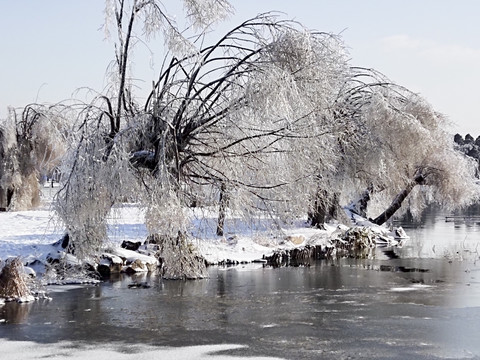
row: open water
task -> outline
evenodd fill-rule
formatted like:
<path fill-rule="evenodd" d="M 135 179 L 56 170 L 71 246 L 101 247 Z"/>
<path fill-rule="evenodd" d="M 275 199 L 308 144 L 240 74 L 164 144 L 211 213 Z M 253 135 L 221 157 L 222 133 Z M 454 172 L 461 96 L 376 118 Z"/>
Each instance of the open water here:
<path fill-rule="evenodd" d="M 212 354 L 212 358 L 274 357 L 285 359 L 461 359 L 480 358 L 480 219 L 471 216 L 480 213 L 470 212 L 467 217 L 445 218 L 445 214 L 432 210 L 418 223 L 405 221 L 401 223 L 411 238 L 402 248 L 378 248 L 368 258 L 317 261 L 310 266 L 273 269 L 250 265 L 226 268 L 212 267 L 209 279 L 188 282 L 166 281 L 154 277 L 113 279 L 98 286 L 50 288 L 51 301 L 40 301 L 29 304 L 8 303 L 0 308 L 0 338 L 1 342 L 30 341 L 43 346 L 64 341 L 77 344 L 81 352 L 81 344 L 97 345 L 116 344 L 118 355 L 131 351 L 133 345 L 143 344 L 180 349 L 200 345 L 237 344 Z M 128 288 L 133 282 L 145 282 L 150 288 Z M 52 350 L 48 357 L 60 356 Z M 143 359 L 140 351 L 135 358 Z"/>

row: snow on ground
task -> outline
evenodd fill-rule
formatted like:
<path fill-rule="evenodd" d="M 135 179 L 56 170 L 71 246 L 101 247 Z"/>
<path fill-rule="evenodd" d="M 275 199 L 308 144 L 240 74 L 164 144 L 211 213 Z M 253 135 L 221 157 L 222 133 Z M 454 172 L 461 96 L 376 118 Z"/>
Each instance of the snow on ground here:
<path fill-rule="evenodd" d="M 224 236 L 216 236 L 217 213 L 215 209 L 188 209 L 191 225 L 188 230 L 189 236 L 197 250 L 210 264 L 228 260 L 236 262 L 251 262 L 272 254 L 276 250 L 308 245 L 327 245 L 329 240 L 349 228 L 345 226 L 325 225 L 325 230 L 310 228 L 301 220 L 293 223 L 287 228 L 273 220 L 263 217 L 245 220 L 241 216 L 229 213 L 226 218 Z M 44 203 L 40 208 L 28 211 L 8 212 L 0 212 L 0 260 L 12 256 L 21 256 L 27 263 L 58 249 L 51 246 L 64 235 L 64 226 L 51 209 L 51 199 L 55 188 L 45 188 L 43 194 Z M 119 247 L 124 240 L 143 243 L 148 235 L 144 219 L 144 211 L 135 204 L 123 204 L 112 209 L 108 221 L 108 247 Z M 393 239 L 386 228 L 362 224 L 360 219 L 355 219 L 358 225 L 364 225 L 373 231 L 380 231 L 386 240 Z"/>
<path fill-rule="evenodd" d="M 260 259 L 265 255 L 271 255 L 275 249 L 292 247 L 307 243 L 312 237 L 325 238 L 326 231 L 315 229 L 306 229 L 300 222 L 297 228 L 279 230 L 266 219 L 260 220 L 256 223 L 247 223 L 238 218 L 231 217 L 227 218 L 225 227 L 226 231 L 225 236 L 215 236 L 216 213 L 201 211 L 192 211 L 192 226 L 189 231 L 193 243 L 199 251 L 209 262 L 214 263 L 224 260 L 232 260 L 240 262 L 249 262 Z M 0 212 L 0 260 L 12 256 L 20 256 L 26 261 L 52 251 L 51 245 L 60 239 L 64 233 L 64 228 L 61 222 L 55 215 L 48 202 L 36 210 L 13 212 Z M 147 236 L 147 231 L 144 221 L 144 214 L 141 208 L 133 204 L 126 204 L 113 209 L 108 220 L 109 226 L 109 246 L 119 246 L 125 240 L 143 243 Z M 295 244 L 288 240 L 289 236 L 293 238 L 298 237 L 305 240 Z"/>
<path fill-rule="evenodd" d="M 4 259 L 9 256 L 21 256 L 25 258 L 37 254 L 43 253 L 46 249 L 51 244 L 60 239 L 64 232 L 63 227 L 59 225 L 52 213 L 48 208 L 44 207 L 33 211 L 5 212 L 0 212 L 0 259 Z"/>
<path fill-rule="evenodd" d="M 4 339 L 0 339 L 0 347 L 2 351 L 1 359 L 6 359 L 27 360 L 44 358 L 65 359 L 113 359 L 117 360 L 156 359 L 165 359 L 188 360 L 192 359 L 207 360 L 235 360 L 246 359 L 245 357 L 224 355 L 220 355 L 215 353 L 244 348 L 246 346 L 231 344 L 211 345 L 174 348 L 168 347 L 158 347 L 143 345 L 108 344 L 102 345 L 94 344 L 96 345 L 67 342 L 62 342 L 51 344 L 42 344 L 26 341 L 8 341 Z M 248 357 L 249 360 L 274 360 L 279 358 L 267 357 Z"/>
<path fill-rule="evenodd" d="M 327 236 L 331 231 L 301 227 L 303 225 L 298 223 L 298 227 L 287 229 L 279 229 L 271 230 L 259 229 L 256 231 L 245 229 L 240 229 L 236 232 L 233 231 L 222 237 L 208 237 L 198 238 L 194 243 L 208 262 L 213 263 L 228 259 L 243 262 L 250 262 L 262 259 L 263 255 L 268 256 L 272 255 L 275 250 L 284 249 L 289 249 L 307 244 L 314 245 L 325 245 L 327 241 Z"/>
<path fill-rule="evenodd" d="M 271 255 L 275 250 L 291 248 L 309 244 L 325 245 L 329 234 L 336 228 L 331 226 L 326 230 L 315 229 L 306 227 L 305 220 L 299 220 L 288 227 L 266 217 L 261 217 L 245 220 L 241 215 L 228 213 L 225 222 L 223 236 L 216 236 L 217 214 L 216 209 L 194 209 L 191 214 L 192 222 L 190 234 L 194 244 L 205 259 L 210 263 L 216 263 L 226 260 L 231 260 L 241 262 L 250 262 L 263 259 L 261 257 Z"/>

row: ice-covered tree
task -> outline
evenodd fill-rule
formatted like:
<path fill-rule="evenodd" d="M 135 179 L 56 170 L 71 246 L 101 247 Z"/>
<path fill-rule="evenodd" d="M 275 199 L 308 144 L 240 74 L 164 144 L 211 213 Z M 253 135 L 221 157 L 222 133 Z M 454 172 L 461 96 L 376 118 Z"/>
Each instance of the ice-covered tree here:
<path fill-rule="evenodd" d="M 66 150 L 65 144 L 64 119 L 61 115 L 49 108 L 41 105 L 32 104 L 27 106 L 19 113 L 14 109 L 10 109 L 8 118 L 4 121 L 0 129 L 0 207 L 5 209 L 20 210 L 29 209 L 39 204 L 40 198 L 40 192 L 39 183 L 42 177 L 51 174 L 54 168 L 59 165 Z"/>
<path fill-rule="evenodd" d="M 437 113 L 419 96 L 389 81 L 376 72 L 351 67 L 341 39 L 330 34 L 309 31 L 296 22 L 280 20 L 272 14 L 263 14 L 242 23 L 212 42 L 202 35 L 204 28 L 230 11 L 227 3 L 219 0 L 185 2 L 188 16 L 198 36 L 187 39 L 171 20 L 160 1 L 118 1 L 107 1 L 106 14 L 118 31 L 111 88 L 81 110 L 70 143 L 72 147 L 64 167 L 64 184 L 58 196 L 57 209 L 64 222 L 77 254 L 84 257 L 98 250 L 106 238 L 106 216 L 114 204 L 126 201 L 137 201 L 145 207 L 147 229 L 163 250 L 164 275 L 169 278 L 200 277 L 204 275 L 201 259 L 196 258 L 186 236 L 188 225 L 185 208 L 192 205 L 217 205 L 219 210 L 217 234 L 223 234 L 226 208 L 230 208 L 251 217 L 259 211 L 283 221 L 310 211 L 313 223 L 323 222 L 327 213 L 334 217 L 339 205 L 366 188 L 372 201 L 371 211 L 386 208 L 395 195 L 397 200 L 374 222 L 381 223 L 396 210 L 408 194 L 411 209 L 418 212 L 428 200 L 449 204 L 466 202 L 476 194 L 467 162 L 453 148 L 443 128 L 445 119 Z M 134 43 L 159 33 L 163 34 L 167 47 L 164 64 L 146 100 L 142 104 L 136 99 L 129 73 Z"/>
<path fill-rule="evenodd" d="M 149 182 L 144 178 L 150 176 L 136 166 L 132 167 L 132 149 L 136 146 L 135 142 L 145 140 L 131 135 L 148 129 L 142 127 L 146 118 L 144 112 L 136 102 L 133 94 L 130 70 L 132 53 L 137 41 L 147 41 L 157 35 L 163 36 L 167 49 L 179 54 L 183 54 L 194 49 L 193 43 L 183 35 L 161 1 L 153 0 L 107 0 L 105 10 L 106 19 L 105 30 L 108 36 L 112 27 L 116 29 L 115 58 L 109 73 L 111 82 L 107 92 L 98 96 L 95 100 L 80 111 L 76 129 L 72 132 L 70 156 L 64 164 L 64 184 L 58 194 L 56 208 L 66 225 L 70 240 L 70 246 L 75 248 L 76 255 L 84 257 L 98 250 L 106 236 L 106 216 L 114 203 L 121 201 L 149 199 L 147 219 L 151 229 L 159 228 L 151 220 L 161 206 L 169 209 L 161 215 L 164 220 L 169 212 L 174 220 L 176 200 L 168 201 L 166 194 L 172 194 L 170 182 L 161 181 Z M 222 19 L 232 11 L 229 3 L 224 0 L 210 0 L 206 1 L 184 0 L 184 6 L 188 23 L 201 34 L 215 22 Z M 161 172 L 156 172 L 157 176 L 162 177 Z"/>
<path fill-rule="evenodd" d="M 265 15 L 247 21 L 228 33 L 216 44 L 202 49 L 197 57 L 188 57 L 181 60 L 174 59 L 160 77 L 145 109 L 151 116 L 149 128 L 158 129 L 147 133 L 158 135 L 163 133 L 163 139 L 153 138 L 150 145 L 144 143 L 134 155 L 134 160 L 153 171 L 163 166 L 163 174 L 170 174 L 172 181 L 190 185 L 207 185 L 235 192 L 236 196 L 230 198 L 231 207 L 236 200 L 238 207 L 261 205 L 271 199 L 270 205 L 287 203 L 292 208 L 294 196 L 285 191 L 287 186 L 299 186 L 301 179 L 310 178 L 315 167 L 321 167 L 321 157 L 327 165 L 335 155 L 332 146 L 327 146 L 329 133 L 335 130 L 330 124 L 329 105 L 335 98 L 345 78 L 346 66 L 345 53 L 340 40 L 329 34 L 309 32 L 293 23 L 279 22 L 273 16 Z M 306 164 L 308 168 L 292 167 L 296 164 Z"/>
<path fill-rule="evenodd" d="M 147 210 L 147 224 L 150 231 L 176 241 L 178 251 L 183 252 L 178 232 L 183 233 L 186 225 L 182 220 L 182 207 L 193 202 L 216 203 L 219 189 L 235 196 L 222 196 L 221 210 L 228 206 L 243 210 L 261 209 L 280 215 L 304 211 L 301 200 L 307 200 L 311 185 L 317 183 L 319 169 L 330 165 L 334 155 L 330 107 L 343 83 L 346 72 L 346 55 L 340 40 L 331 34 L 309 32 L 294 22 L 280 21 L 269 13 L 246 21 L 227 33 L 211 45 L 202 45 L 180 56 L 174 53 L 168 59 L 146 102 L 140 107 L 127 86 L 125 72 L 121 71 L 109 94 L 100 96 L 82 112 L 75 144 L 65 172 L 65 186 L 59 194 L 58 209 L 66 224 L 77 251 L 94 250 L 106 236 L 105 217 L 112 204 L 126 199 L 126 194 L 134 194 L 135 199 L 143 202 Z M 134 21 L 140 12 L 140 4 L 151 6 L 153 2 L 133 3 L 127 32 L 122 31 L 123 1 L 115 9 L 120 40 L 117 55 L 118 70 L 126 70 L 128 55 L 127 39 L 131 40 Z M 301 186 L 309 187 L 304 196 L 293 196 L 293 190 Z"/>
<path fill-rule="evenodd" d="M 350 136 L 343 141 L 344 170 L 353 189 L 367 189 L 362 195 L 359 212 L 364 212 L 368 200 L 371 200 L 368 214 L 383 211 L 372 220 L 378 224 L 382 224 L 401 208 L 404 201 L 408 196 L 408 205 L 403 207 L 403 212 L 408 208 L 413 215 L 418 215 L 427 204 L 434 202 L 448 208 L 461 207 L 477 199 L 479 194 L 474 175 L 475 168 L 467 158 L 455 150 L 452 137 L 447 131 L 448 123 L 445 117 L 436 111 L 421 96 L 393 83 L 376 71 L 354 68 L 351 80 L 347 89 L 339 100 L 339 116 L 351 126 Z"/>

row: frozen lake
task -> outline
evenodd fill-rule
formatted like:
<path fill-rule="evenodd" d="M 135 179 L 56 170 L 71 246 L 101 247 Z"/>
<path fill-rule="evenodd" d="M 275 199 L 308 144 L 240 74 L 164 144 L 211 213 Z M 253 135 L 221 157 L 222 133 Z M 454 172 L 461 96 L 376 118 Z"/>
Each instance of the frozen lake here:
<path fill-rule="evenodd" d="M 98 286 L 50 288 L 52 300 L 25 304 L 8 303 L 0 308 L 0 347 L 11 351 L 2 354 L 8 358 L 29 359 L 45 357 L 78 358 L 97 356 L 96 350 L 104 353 L 103 358 L 135 359 L 144 358 L 226 359 L 271 357 L 287 359 L 442 359 L 446 358 L 465 359 L 480 357 L 480 269 L 477 264 L 479 258 L 480 224 L 473 218 L 445 222 L 445 215 L 431 211 L 420 224 L 403 223 L 411 239 L 402 249 L 378 248 L 368 259 L 344 259 L 319 261 L 308 267 L 272 269 L 249 265 L 228 268 L 210 267 L 210 279 L 188 282 L 166 281 L 153 277 L 115 279 Z M 134 281 L 146 282 L 150 288 L 128 288 Z M 21 352 L 25 357 L 13 356 Z"/>

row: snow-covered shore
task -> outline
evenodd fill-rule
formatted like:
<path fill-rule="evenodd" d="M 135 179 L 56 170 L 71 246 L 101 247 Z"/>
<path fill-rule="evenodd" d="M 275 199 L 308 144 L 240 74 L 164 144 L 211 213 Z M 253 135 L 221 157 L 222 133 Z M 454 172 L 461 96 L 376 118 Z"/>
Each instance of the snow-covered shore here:
<path fill-rule="evenodd" d="M 203 257 L 210 263 L 216 263 L 227 260 L 242 262 L 250 262 L 260 259 L 265 255 L 271 255 L 275 249 L 286 249 L 308 244 L 326 244 L 328 236 L 336 229 L 332 226 L 327 226 L 328 230 L 313 229 L 305 226 L 300 222 L 297 226 L 289 229 L 273 230 L 265 226 L 258 229 L 241 225 L 233 232 L 234 222 L 237 227 L 240 221 L 236 219 L 228 219 L 226 228 L 233 229 L 228 231 L 225 236 L 216 236 L 209 225 L 215 222 L 214 218 L 199 217 L 192 213 L 193 226 L 190 232 L 190 239 Z M 61 239 L 64 234 L 64 227 L 47 204 L 42 207 L 34 210 L 14 212 L 0 212 L 0 259 L 4 259 L 14 256 L 19 256 L 26 262 L 32 261 L 42 254 L 52 251 L 52 244 Z M 148 235 L 144 220 L 142 209 L 131 204 L 113 209 L 110 217 L 108 233 L 109 239 L 108 247 L 119 247 L 123 241 L 138 242 L 143 243 Z"/>
<path fill-rule="evenodd" d="M 271 220 L 261 218 L 249 223 L 231 214 L 225 219 L 225 236 L 217 236 L 215 232 L 217 215 L 215 209 L 190 209 L 191 225 L 188 232 L 190 240 L 198 253 L 210 264 L 223 264 L 261 262 L 273 254 L 307 246 L 324 248 L 342 245 L 343 238 L 350 227 L 343 225 L 327 224 L 321 229 L 308 227 L 305 221 L 300 220 L 286 228 L 282 228 Z M 45 264 L 58 256 L 72 256 L 61 252 L 59 241 L 64 234 L 64 226 L 51 209 L 51 203 L 48 196 L 41 207 L 30 211 L 0 212 L 0 261 L 12 257 L 20 257 L 25 264 Z M 137 252 L 121 249 L 121 243 L 127 242 L 144 244 L 148 234 L 145 224 L 144 211 L 136 204 L 123 204 L 112 209 L 108 222 L 108 242 L 105 246 L 105 254 L 100 257 L 99 264 L 112 264 L 119 257 L 126 259 L 131 263 L 138 259 L 141 263 L 149 265 L 140 270 L 148 272 L 157 261 L 146 249 Z M 371 245 L 377 243 L 396 244 L 398 236 L 383 227 L 374 226 L 370 223 L 350 214 L 356 223 L 359 236 L 366 236 Z M 76 259 L 72 257 L 71 262 L 75 263 Z"/>

